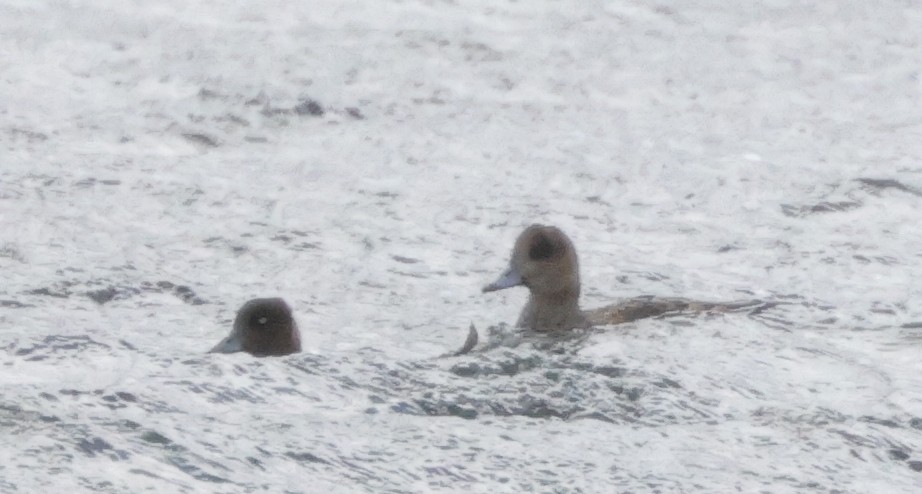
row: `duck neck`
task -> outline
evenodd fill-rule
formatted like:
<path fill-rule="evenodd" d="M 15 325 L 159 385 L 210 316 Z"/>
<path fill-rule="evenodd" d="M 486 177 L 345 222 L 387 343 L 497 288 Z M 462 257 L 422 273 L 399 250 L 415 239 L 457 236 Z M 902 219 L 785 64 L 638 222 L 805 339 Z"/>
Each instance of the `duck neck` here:
<path fill-rule="evenodd" d="M 531 293 L 527 304 L 520 317 L 518 326 L 538 331 L 547 331 L 564 330 L 588 326 L 587 320 L 579 307 L 579 288 L 574 289 L 567 289 L 552 293 Z"/>

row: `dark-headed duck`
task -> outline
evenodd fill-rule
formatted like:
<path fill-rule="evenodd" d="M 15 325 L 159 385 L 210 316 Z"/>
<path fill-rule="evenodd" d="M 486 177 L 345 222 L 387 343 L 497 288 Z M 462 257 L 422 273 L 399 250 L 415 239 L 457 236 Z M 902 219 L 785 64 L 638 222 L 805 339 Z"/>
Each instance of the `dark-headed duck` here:
<path fill-rule="evenodd" d="M 248 301 L 239 309 L 231 333 L 213 348 L 209 353 L 231 353 L 243 351 L 256 356 L 278 356 L 301 352 L 300 334 L 290 308 L 282 298 L 261 298 Z"/>
<path fill-rule="evenodd" d="M 573 243 L 561 230 L 555 227 L 535 224 L 525 229 L 516 240 L 508 269 L 494 282 L 484 287 L 482 292 L 489 292 L 522 285 L 529 289 L 530 295 L 517 323 L 518 327 L 539 331 L 552 331 L 622 323 L 679 311 L 730 310 L 751 307 L 761 303 L 757 301 L 721 303 L 701 302 L 678 298 L 638 297 L 617 304 L 583 312 L 579 307 L 580 284 L 578 259 Z"/>

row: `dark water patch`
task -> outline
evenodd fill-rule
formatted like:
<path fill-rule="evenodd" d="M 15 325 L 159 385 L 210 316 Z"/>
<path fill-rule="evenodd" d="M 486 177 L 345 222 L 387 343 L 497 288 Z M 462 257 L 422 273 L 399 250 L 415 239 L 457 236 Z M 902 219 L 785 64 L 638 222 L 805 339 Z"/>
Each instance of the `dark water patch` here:
<path fill-rule="evenodd" d="M 327 106 L 315 97 L 304 96 L 289 104 L 278 104 L 266 92 L 261 92 L 255 96 L 246 96 L 241 94 L 229 95 L 210 88 L 201 88 L 197 96 L 198 105 L 204 113 L 189 115 L 189 121 L 194 124 L 206 124 L 210 122 L 227 131 L 254 126 L 252 119 L 260 116 L 271 120 L 277 125 L 286 126 L 291 124 L 290 118 L 306 119 L 323 117 L 330 113 L 347 117 L 353 120 L 365 120 L 365 115 L 355 106 L 350 106 L 339 109 Z M 250 115 L 250 119 L 242 115 Z"/>
<path fill-rule="evenodd" d="M 494 414 L 500 416 L 522 416 L 532 418 L 545 419 L 554 418 L 566 420 L 572 416 L 584 411 L 583 407 L 575 406 L 561 406 L 544 398 L 535 396 L 529 394 L 525 394 L 519 398 L 518 403 L 514 406 L 507 406 L 497 403 L 492 404 L 491 407 Z"/>
<path fill-rule="evenodd" d="M 196 383 L 188 381 L 178 381 L 170 384 L 177 384 L 194 393 L 207 395 L 210 402 L 215 403 L 233 403 L 244 402 L 256 404 L 266 404 L 265 399 L 247 389 L 243 389 L 226 386 L 217 386 L 209 384 Z"/>
<path fill-rule="evenodd" d="M 243 104 L 246 106 L 263 106 L 268 105 L 269 101 L 268 95 L 263 92 L 261 92 L 254 97 L 246 98 Z"/>
<path fill-rule="evenodd" d="M 787 422 L 798 424 L 807 424 L 818 427 L 836 424 L 843 424 L 852 421 L 853 418 L 838 411 L 823 407 L 821 407 L 812 413 L 793 416 L 786 416 L 782 418 Z"/>
<path fill-rule="evenodd" d="M 30 361 L 41 361 L 46 359 L 59 352 L 65 352 L 69 353 L 86 351 L 92 348 L 105 349 L 111 349 L 107 344 L 100 343 L 85 335 L 51 335 L 45 337 L 38 342 L 26 347 L 22 347 L 15 350 L 14 354 L 21 357 L 26 357 L 25 360 Z"/>
<path fill-rule="evenodd" d="M 910 455 L 907 451 L 899 449 L 892 449 L 888 451 L 888 455 L 891 459 L 899 461 L 903 461 L 909 459 Z"/>
<path fill-rule="evenodd" d="M 323 116 L 326 112 L 321 103 L 314 99 L 306 97 L 299 100 L 296 104 L 291 107 L 273 107 L 268 98 L 263 98 L 260 102 L 263 106 L 261 114 L 267 117 L 285 116 L 288 115 L 318 117 Z M 249 101 L 256 101 L 255 99 Z"/>
<path fill-rule="evenodd" d="M 852 210 L 862 206 L 862 203 L 855 201 L 840 201 L 832 202 L 824 201 L 819 203 L 811 205 L 799 205 L 785 204 L 781 205 L 782 213 L 786 216 L 800 218 L 816 214 L 838 212 L 842 212 Z"/>
<path fill-rule="evenodd" d="M 112 186 L 121 184 L 121 181 L 116 179 L 99 179 L 92 177 L 87 177 L 73 183 L 73 186 L 80 188 L 89 188 L 94 186 L 98 184 Z"/>
<path fill-rule="evenodd" d="M 858 418 L 859 421 L 874 424 L 879 425 L 890 428 L 903 428 L 900 424 L 895 421 L 891 419 L 885 419 L 869 416 L 862 416 Z"/>
<path fill-rule="evenodd" d="M 306 395 L 297 389 L 293 387 L 283 386 L 276 386 L 271 388 L 271 392 L 281 395 L 297 396 L 306 398 Z"/>
<path fill-rule="evenodd" d="M 109 345 L 98 342 L 85 335 L 51 335 L 43 338 L 42 343 L 50 349 L 57 351 L 65 351 L 82 350 L 91 347 L 95 347 L 107 349 L 111 348 Z"/>
<path fill-rule="evenodd" d="M 825 326 L 836 326 L 840 320 L 834 315 L 825 318 L 819 313 L 833 313 L 837 310 L 835 306 L 806 298 L 798 294 L 774 293 L 772 297 L 773 301 L 764 303 L 764 306 L 755 308 L 748 313 L 747 317 L 771 329 L 787 332 L 792 332 L 804 327 L 805 320 Z M 810 313 L 805 315 L 804 312 Z"/>
<path fill-rule="evenodd" d="M 121 432 L 128 432 L 135 431 L 141 428 L 141 424 L 138 423 L 131 420 L 120 420 L 114 423 L 117 429 Z"/>
<path fill-rule="evenodd" d="M 251 456 L 245 458 L 248 463 L 262 471 L 266 471 L 264 465 L 260 459 Z"/>
<path fill-rule="evenodd" d="M 209 88 L 202 87 L 197 94 L 198 98 L 203 101 L 214 100 L 227 100 L 228 96 L 213 89 Z"/>
<path fill-rule="evenodd" d="M 414 415 L 445 416 L 457 417 L 470 420 L 477 418 L 478 414 L 477 410 L 460 404 L 443 400 L 421 399 L 414 400 L 415 407 L 399 406 L 392 407 L 392 410 L 401 413 L 408 413 Z"/>
<path fill-rule="evenodd" d="M 96 437 L 89 439 L 81 439 L 77 444 L 77 448 L 89 456 L 93 457 L 98 453 L 109 451 L 115 449 L 108 442 L 100 438 Z"/>
<path fill-rule="evenodd" d="M 286 456 L 300 463 L 314 463 L 329 464 L 329 462 L 311 453 L 307 452 L 292 452 L 290 451 L 285 453 L 285 457 Z"/>
<path fill-rule="evenodd" d="M 281 230 L 270 238 L 273 241 L 278 242 L 284 245 L 289 249 L 296 251 L 301 251 L 314 250 L 320 248 L 321 244 L 316 241 L 309 241 L 304 238 L 309 236 L 315 238 L 316 234 L 310 234 L 306 232 L 298 230 Z"/>
<path fill-rule="evenodd" d="M 148 400 L 128 392 L 113 392 L 101 389 L 89 390 L 67 389 L 60 389 L 53 401 L 74 402 L 68 406 L 72 407 L 77 405 L 90 408 L 103 407 L 109 410 L 128 409 L 139 409 L 149 413 L 176 413 L 181 411 L 167 402 L 160 400 Z M 119 431 L 132 431 L 141 426 L 130 419 L 111 422 Z"/>
<path fill-rule="evenodd" d="M 12 300 L 0 300 L 0 307 L 9 308 L 19 308 L 34 307 L 31 304 L 27 304 Z"/>
<path fill-rule="evenodd" d="M 58 298 L 69 298 L 71 294 L 68 288 L 74 284 L 64 284 L 56 287 L 45 287 L 29 290 L 23 293 L 31 295 L 48 296 Z"/>
<path fill-rule="evenodd" d="M 77 397 L 87 395 L 91 395 L 91 393 L 87 391 L 83 391 L 72 389 L 62 389 L 58 391 L 60 395 L 72 397 Z"/>
<path fill-rule="evenodd" d="M 369 458 L 355 457 L 350 458 L 340 457 L 336 462 L 345 468 L 340 470 L 345 477 L 357 483 L 357 485 L 367 485 L 371 482 L 383 482 L 382 478 L 369 469 L 364 467 L 363 464 L 368 462 Z"/>
<path fill-rule="evenodd" d="M 82 293 L 95 302 L 101 305 L 117 300 L 125 300 L 140 295 L 149 293 L 170 294 L 191 305 L 207 304 L 206 300 L 197 295 L 190 287 L 163 280 L 154 282 L 144 281 L 136 285 L 120 284 L 114 284 L 106 280 L 96 279 L 81 282 L 77 281 L 65 281 L 56 283 L 52 286 L 26 290 L 24 294 L 36 296 L 45 296 L 57 298 L 67 298 L 76 293 Z M 81 285 L 85 287 L 82 291 L 77 289 Z"/>
<path fill-rule="evenodd" d="M 857 191 L 853 188 L 845 191 L 848 199 L 836 200 L 824 200 L 811 204 L 781 204 L 781 211 L 787 217 L 802 218 L 813 215 L 846 212 L 862 207 L 864 203 L 855 197 L 864 195 L 868 193 L 878 197 L 883 191 L 890 189 L 910 194 L 922 198 L 922 191 L 914 187 L 909 186 L 895 179 L 867 178 L 859 178 L 854 181 L 860 184 Z M 842 185 L 835 185 L 832 190 L 840 189 Z"/>
<path fill-rule="evenodd" d="M 889 256 L 878 256 L 868 257 L 860 254 L 856 254 L 851 257 L 863 264 L 870 264 L 875 262 L 884 265 L 888 266 L 898 264 L 898 260 L 896 258 Z"/>
<path fill-rule="evenodd" d="M 106 288 L 92 291 L 85 292 L 87 293 L 85 294 L 95 302 L 101 305 L 114 299 L 118 292 L 114 287 L 111 286 Z"/>
<path fill-rule="evenodd" d="M 105 492 L 114 493 L 118 493 L 119 491 L 111 481 L 100 481 L 88 478 L 80 475 L 77 479 L 83 487 L 87 488 L 89 491 L 97 493 Z"/>
<path fill-rule="evenodd" d="M 99 437 L 93 437 L 89 438 L 82 438 L 76 443 L 76 448 L 87 456 L 92 457 L 99 455 L 105 456 L 114 461 L 123 461 L 128 460 L 131 456 L 130 452 L 113 447 L 109 442 Z"/>
<path fill-rule="evenodd" d="M 764 302 L 759 302 L 750 308 L 743 308 L 747 316 L 751 318 L 768 317 L 773 317 L 777 319 L 780 319 L 777 312 L 769 313 L 770 310 L 775 309 L 783 310 L 787 306 L 794 305 L 790 303 L 782 301 L 766 301 Z"/>
<path fill-rule="evenodd" d="M 781 204 L 781 210 L 786 216 L 800 218 L 816 214 L 823 214 L 850 211 L 863 206 L 863 201 L 858 197 L 867 197 L 867 195 L 880 196 L 884 190 L 893 190 L 913 195 L 922 198 L 922 191 L 897 180 L 888 178 L 859 178 L 854 180 L 859 184 L 857 188 L 836 184 L 831 186 L 831 191 L 844 192 L 846 199 L 826 199 L 813 204 Z"/>
<path fill-rule="evenodd" d="M 633 275 L 639 278 L 645 279 L 645 280 L 657 282 L 669 280 L 670 278 L 669 276 L 664 274 L 650 271 L 645 271 L 623 270 L 624 275 L 621 275 L 626 283 L 630 283 L 629 279 L 629 275 Z"/>
<path fill-rule="evenodd" d="M 622 385 L 614 385 L 609 387 L 609 389 L 619 395 L 623 395 L 626 399 L 632 402 L 637 402 L 642 396 L 644 391 L 642 387 L 626 387 Z"/>
<path fill-rule="evenodd" d="M 663 388 L 674 388 L 678 389 L 682 387 L 678 382 L 668 378 L 664 377 L 657 381 L 653 381 L 651 385 Z"/>
<path fill-rule="evenodd" d="M 855 180 L 862 184 L 863 188 L 873 192 L 879 192 L 888 189 L 892 189 L 922 197 L 922 191 L 916 188 L 907 185 L 894 179 L 864 178 L 859 178 Z"/>
<path fill-rule="evenodd" d="M 388 272 L 396 275 L 410 277 L 418 279 L 426 279 L 429 277 L 428 274 L 423 273 L 419 273 L 409 272 L 397 270 L 388 270 Z"/>
<path fill-rule="evenodd" d="M 141 436 L 141 439 L 147 442 L 159 445 L 168 445 L 173 444 L 171 440 L 161 434 L 154 431 L 148 431 Z"/>
<path fill-rule="evenodd" d="M 589 412 L 576 414 L 569 418 L 571 421 L 584 420 L 594 420 L 611 424 L 617 424 L 626 422 L 630 422 L 630 420 L 623 420 L 617 421 L 611 417 L 601 412 L 595 411 L 591 411 Z"/>
<path fill-rule="evenodd" d="M 87 285 L 105 285 L 101 288 L 84 292 L 87 297 L 101 305 L 114 300 L 125 300 L 142 293 L 142 289 L 135 287 L 122 285 L 118 286 L 110 285 L 107 282 L 100 280 L 87 281 Z"/>
<path fill-rule="evenodd" d="M 455 486 L 457 482 L 475 482 L 477 478 L 462 471 L 466 468 L 460 465 L 452 465 L 450 466 L 426 467 L 422 469 L 425 473 L 427 478 L 431 478 L 435 477 L 440 479 L 445 478 L 445 480 L 431 481 L 427 484 L 431 487 L 439 488 L 450 488 Z"/>
<path fill-rule="evenodd" d="M 523 417 L 538 419 L 596 419 L 614 423 L 636 422 L 637 418 L 652 411 L 638 407 L 637 401 L 643 394 L 643 390 L 637 387 L 611 383 L 607 384 L 595 382 L 586 383 L 574 374 L 562 379 L 558 377 L 551 385 L 538 379 L 525 381 L 486 383 L 482 386 L 474 384 L 460 392 L 458 388 L 438 389 L 423 392 L 411 401 L 402 401 L 392 406 L 391 411 L 401 414 L 456 417 L 471 420 L 482 416 Z M 690 417 L 711 416 L 685 402 L 680 402 L 678 408 L 682 411 L 692 411 L 684 415 Z"/>
<path fill-rule="evenodd" d="M 915 461 L 910 461 L 909 460 L 908 465 L 910 469 L 916 472 L 922 472 L 922 461 L 914 460 Z"/>
<path fill-rule="evenodd" d="M 8 129 L 8 134 L 13 142 L 20 142 L 24 141 L 30 144 L 34 144 L 43 142 L 49 139 L 48 135 L 42 132 L 24 128 L 13 127 Z"/>
<path fill-rule="evenodd" d="M 214 483 L 231 483 L 231 481 L 225 478 L 206 472 L 183 457 L 178 455 L 171 455 L 167 457 L 167 461 L 184 473 L 199 481 Z M 222 466 L 221 466 L 224 471 L 228 469 Z"/>
<path fill-rule="evenodd" d="M 577 370 L 589 372 L 601 375 L 610 378 L 618 378 L 623 377 L 626 373 L 626 368 L 606 365 L 598 366 L 593 364 L 583 363 L 574 363 L 572 368 Z"/>
<path fill-rule="evenodd" d="M 197 296 L 193 290 L 187 286 L 181 285 L 177 285 L 170 288 L 173 294 L 183 301 L 192 305 L 200 305 L 206 303 L 205 300 Z"/>
<path fill-rule="evenodd" d="M 33 430 L 38 423 L 55 423 L 61 421 L 58 417 L 24 409 L 19 404 L 7 404 L 0 404 L 0 426 L 7 428 L 21 428 L 27 430 Z"/>
<path fill-rule="evenodd" d="M 127 298 L 133 295 L 144 293 L 170 294 L 187 304 L 192 305 L 202 305 L 208 302 L 200 297 L 188 286 L 174 283 L 169 281 L 162 280 L 155 282 L 149 282 L 145 281 L 140 283 L 139 288 L 129 287 L 122 286 L 116 289 L 118 298 Z"/>
<path fill-rule="evenodd" d="M 131 393 L 123 392 L 119 392 L 112 394 L 106 394 L 101 397 L 102 401 L 111 409 L 124 408 L 128 406 L 124 403 L 137 403 L 137 397 Z"/>
<path fill-rule="evenodd" d="M 301 251 L 317 249 L 320 245 L 317 243 L 300 240 L 288 232 L 282 232 L 271 237 L 271 241 L 279 242 L 285 245 L 289 248 L 296 251 Z"/>
<path fill-rule="evenodd" d="M 203 242 L 210 247 L 220 246 L 226 249 L 235 256 L 239 256 L 247 252 L 250 250 L 248 246 L 233 240 L 221 237 L 210 237 Z M 254 237 L 255 235 L 248 233 L 244 233 L 239 236 L 246 238 L 249 237 Z"/>
<path fill-rule="evenodd" d="M 11 244 L 5 244 L 0 247 L 0 257 L 5 258 L 11 259 L 18 262 L 23 263 L 27 262 L 25 256 L 21 253 L 17 247 Z"/>
<path fill-rule="evenodd" d="M 718 418 L 713 411 L 720 403 L 683 390 L 681 382 L 671 376 L 646 375 L 642 370 L 630 370 L 614 362 L 602 363 L 587 362 L 580 354 L 593 331 L 559 336 L 545 335 L 497 335 L 510 346 L 485 345 L 485 349 L 466 355 L 444 369 L 462 382 L 433 382 L 425 377 L 435 369 L 424 368 L 396 372 L 392 369 L 381 369 L 386 379 L 376 375 L 374 393 L 379 404 L 392 396 L 400 401 L 390 407 L 392 412 L 412 415 L 451 416 L 470 420 L 488 416 L 509 416 L 563 420 L 592 419 L 615 423 L 647 423 L 651 425 L 697 422 Z"/>
<path fill-rule="evenodd" d="M 215 137 L 205 133 L 182 133 L 181 136 L 192 143 L 209 148 L 215 148 L 220 146 L 220 141 Z"/>
<path fill-rule="evenodd" d="M 184 302 L 191 305 L 202 305 L 208 303 L 206 300 L 200 297 L 188 286 L 174 283 L 166 280 L 162 280 L 155 283 L 143 282 L 140 284 L 142 289 L 149 292 L 164 293 L 169 293 L 175 296 Z"/>
<path fill-rule="evenodd" d="M 538 368 L 542 365 L 543 359 L 537 354 L 521 356 L 509 353 L 503 360 L 480 363 L 475 362 L 459 364 L 451 368 L 451 372 L 459 376 L 466 377 L 503 376 L 512 376 Z"/>
<path fill-rule="evenodd" d="M 148 430 L 141 434 L 140 439 L 146 443 L 159 447 L 161 447 L 167 451 L 178 453 L 186 452 L 186 448 L 176 443 L 164 435 L 152 430 Z"/>
<path fill-rule="evenodd" d="M 612 207 L 612 204 L 602 199 L 602 197 L 597 195 L 589 196 L 585 197 L 585 201 L 591 204 L 600 204 L 608 207 Z"/>
<path fill-rule="evenodd" d="M 296 105 L 294 106 L 293 110 L 296 115 L 323 116 L 325 112 L 319 102 L 309 98 L 305 98 Z"/>
<path fill-rule="evenodd" d="M 511 329 L 505 324 L 501 324 L 487 327 L 487 336 L 481 347 L 468 352 L 477 355 L 490 355 L 499 350 L 506 352 L 522 347 L 529 347 L 538 352 L 539 356 L 551 356 L 571 354 L 577 355 L 592 334 L 604 332 L 604 329 L 592 329 L 588 330 L 578 329 L 563 331 L 540 333 L 519 328 Z"/>
<path fill-rule="evenodd" d="M 250 122 L 245 118 L 235 114 L 231 113 L 227 113 L 222 116 L 216 117 L 215 116 L 214 121 L 221 123 L 229 123 L 237 126 L 244 127 L 250 127 Z"/>
<path fill-rule="evenodd" d="M 329 375 L 334 376 L 339 373 L 336 367 L 331 366 L 330 362 L 318 355 L 312 354 L 302 354 L 298 355 L 296 359 L 289 360 L 288 365 L 292 368 L 310 375 L 318 376 L 319 375 Z"/>
<path fill-rule="evenodd" d="M 153 473 L 146 470 L 135 468 L 134 468 L 127 470 L 131 473 L 136 474 L 155 479 L 160 479 L 163 477 L 157 476 L 159 475 Z"/>
<path fill-rule="evenodd" d="M 850 444 L 867 448 L 873 448 L 877 446 L 877 440 L 868 436 L 862 436 L 845 430 L 832 428 L 830 432 L 840 436 Z"/>

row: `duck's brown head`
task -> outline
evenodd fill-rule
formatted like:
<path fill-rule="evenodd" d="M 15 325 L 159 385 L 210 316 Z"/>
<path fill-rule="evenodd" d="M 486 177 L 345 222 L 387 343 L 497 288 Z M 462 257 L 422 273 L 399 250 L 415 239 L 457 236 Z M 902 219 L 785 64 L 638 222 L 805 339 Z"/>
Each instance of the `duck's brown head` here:
<path fill-rule="evenodd" d="M 238 311 L 231 334 L 214 347 L 210 352 L 215 353 L 232 353 L 242 351 L 258 356 L 278 356 L 301 352 L 301 347 L 299 330 L 293 318 L 290 308 L 282 298 L 262 298 L 248 301 Z"/>
<path fill-rule="evenodd" d="M 578 298 L 580 290 L 579 271 L 577 256 L 573 243 L 558 227 L 535 224 L 524 230 L 516 240 L 509 267 L 496 281 L 484 287 L 483 292 L 489 292 L 521 285 L 526 286 L 534 297 L 573 297 Z"/>

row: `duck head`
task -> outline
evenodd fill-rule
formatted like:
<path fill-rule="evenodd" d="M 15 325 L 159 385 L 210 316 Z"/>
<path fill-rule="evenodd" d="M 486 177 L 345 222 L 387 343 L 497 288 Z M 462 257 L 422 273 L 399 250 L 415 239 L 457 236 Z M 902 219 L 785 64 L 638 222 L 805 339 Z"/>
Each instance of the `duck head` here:
<path fill-rule="evenodd" d="M 248 301 L 239 309 L 230 335 L 211 349 L 209 353 L 231 353 L 243 351 L 258 356 L 278 356 L 301 352 L 301 347 L 299 330 L 288 305 L 282 298 L 261 298 Z"/>
<path fill-rule="evenodd" d="M 516 240 L 508 268 L 497 280 L 482 288 L 483 292 L 490 292 L 517 286 L 526 286 L 530 291 L 532 296 L 541 298 L 554 297 L 578 298 L 580 291 L 579 270 L 577 257 L 573 243 L 558 227 L 535 224 L 525 229 Z"/>

